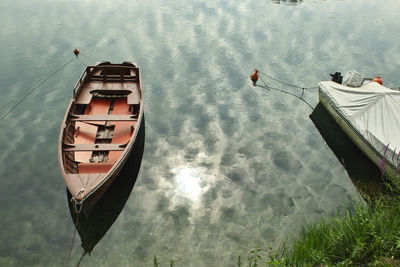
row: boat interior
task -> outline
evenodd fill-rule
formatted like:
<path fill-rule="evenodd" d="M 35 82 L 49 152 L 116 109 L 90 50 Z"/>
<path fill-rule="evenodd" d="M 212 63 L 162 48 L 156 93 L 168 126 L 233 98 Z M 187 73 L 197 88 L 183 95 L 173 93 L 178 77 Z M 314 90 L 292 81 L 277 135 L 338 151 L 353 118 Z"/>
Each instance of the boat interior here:
<path fill-rule="evenodd" d="M 110 169 L 120 158 L 135 131 L 137 121 L 140 110 L 141 92 L 138 77 L 138 69 L 133 64 L 125 63 L 121 65 L 110 65 L 106 64 L 88 67 L 74 89 L 74 100 L 67 116 L 66 127 L 63 134 L 62 145 L 64 166 L 66 173 L 78 174 L 107 173 Z"/>

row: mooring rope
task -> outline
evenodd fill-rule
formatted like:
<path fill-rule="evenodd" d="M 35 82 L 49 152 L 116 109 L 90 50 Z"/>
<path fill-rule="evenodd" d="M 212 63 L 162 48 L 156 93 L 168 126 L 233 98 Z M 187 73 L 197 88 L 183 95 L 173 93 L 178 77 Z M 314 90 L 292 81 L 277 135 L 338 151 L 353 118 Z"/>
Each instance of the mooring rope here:
<path fill-rule="evenodd" d="M 259 76 L 262 81 L 264 84 L 267 90 L 268 88 L 269 90 L 268 86 L 262 78 L 262 76 Z"/>
<path fill-rule="evenodd" d="M 11 100 L 11 101 L 1 107 L 0 110 L 2 110 L 1 113 L 5 114 L 6 107 L 13 103 L 14 101 L 15 103 L 19 100 Z M 46 76 L 43 77 L 35 83 L 34 84 L 32 87 L 33 88 L 35 87 L 44 80 Z"/>
<path fill-rule="evenodd" d="M 292 87 L 306 90 L 308 89 L 319 88 L 317 87 L 304 87 L 296 85 L 291 84 L 286 82 L 273 77 L 263 72 L 259 71 L 257 72 L 279 83 Z"/>
<path fill-rule="evenodd" d="M 288 94 L 295 97 L 299 99 L 305 103 L 313 110 L 314 110 L 314 107 L 308 102 L 303 98 L 305 90 L 310 89 L 317 88 L 319 87 L 303 87 L 295 85 L 282 81 L 264 73 L 260 71 L 257 72 L 279 83 L 296 88 L 301 89 L 302 91 L 301 96 L 299 96 L 293 93 L 277 88 L 269 86 L 267 84 L 263 79 L 261 75 L 259 75 L 259 77 L 263 83 L 265 85 L 255 85 L 258 87 L 263 88 L 269 90 L 274 90 Z"/>
<path fill-rule="evenodd" d="M 77 57 L 77 58 L 84 67 L 85 69 L 87 65 L 87 64 L 83 61 L 81 57 Z"/>
<path fill-rule="evenodd" d="M 8 103 L 4 105 L 0 108 L 0 113 L 3 113 L 10 104 L 13 104 L 11 103 L 15 101 L 14 100 L 12 101 L 11 101 Z"/>
<path fill-rule="evenodd" d="M 95 59 L 89 55 L 81 51 L 80 50 L 80 54 L 81 54 L 89 59 L 90 59 L 96 62 L 96 59 Z"/>
<path fill-rule="evenodd" d="M 38 83 L 30 89 L 29 89 L 28 93 L 24 96 L 18 101 L 6 112 L 0 117 L 0 122 L 2 122 L 5 117 L 9 114 L 20 104 L 29 96 L 33 93 L 43 84 L 65 67 L 72 62 L 75 58 L 72 58 L 66 62 L 60 67 L 54 71 L 40 79 Z M 5 105 L 5 106 L 9 105 L 11 102 Z"/>
<path fill-rule="evenodd" d="M 73 247 L 76 234 L 77 230 L 77 225 L 76 223 L 74 232 L 73 237 L 69 251 L 69 253 L 67 259 L 65 263 L 65 265 L 66 267 L 69 261 L 70 257 Z M 84 251 L 81 257 L 76 266 L 78 267 L 83 259 L 83 258 L 87 253 L 87 251 Z M 79 222 L 79 214 L 77 214 L 78 218 L 77 216 L 77 222 Z"/>
<path fill-rule="evenodd" d="M 77 230 L 79 223 L 79 217 L 82 210 L 83 205 L 83 201 L 80 205 L 80 207 L 78 210 L 77 206 L 78 204 L 76 200 L 76 199 L 79 195 L 83 193 L 84 189 L 83 187 L 75 196 L 70 199 L 74 208 L 76 218 L 75 218 L 74 222 L 74 226 L 75 228 L 72 240 L 69 251 L 68 256 L 65 262 L 65 266 L 67 265 L 70 259 L 70 258 L 74 243 Z M 85 253 L 84 253 L 81 258 L 78 264 L 79 267 L 79 265 Z"/>
<path fill-rule="evenodd" d="M 73 247 L 75 239 L 76 234 L 77 230 L 75 225 L 75 229 L 74 231 L 72 240 L 69 251 L 68 256 L 65 262 L 64 266 L 68 266 L 67 265 L 69 261 L 70 257 Z"/>
<path fill-rule="evenodd" d="M 82 262 L 83 258 L 87 253 L 88 252 L 84 251 L 80 259 L 77 264 L 77 267 L 79 267 L 80 263 Z"/>
<path fill-rule="evenodd" d="M 314 107 L 308 102 L 303 98 L 296 95 L 292 93 L 281 89 L 268 86 L 266 87 L 262 85 L 257 85 L 257 87 L 259 87 L 269 90 L 274 90 L 282 92 L 290 95 L 295 97 L 299 99 L 305 103 L 313 110 L 314 110 Z"/>

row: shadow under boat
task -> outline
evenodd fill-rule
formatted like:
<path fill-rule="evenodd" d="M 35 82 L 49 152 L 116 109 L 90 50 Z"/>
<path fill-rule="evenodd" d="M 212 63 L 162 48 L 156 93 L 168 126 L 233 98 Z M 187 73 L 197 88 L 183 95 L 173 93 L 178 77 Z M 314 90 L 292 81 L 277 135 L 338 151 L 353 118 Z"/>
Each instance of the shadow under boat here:
<path fill-rule="evenodd" d="M 319 102 L 312 113 L 311 112 L 310 118 L 321 135 L 327 144 L 344 167 L 353 183 L 361 194 L 364 196 L 374 197 L 384 192 L 384 186 L 381 178 L 382 174 L 379 168 L 359 149 L 343 131 L 323 106 Z"/>
<path fill-rule="evenodd" d="M 111 227 L 121 212 L 126 202 L 130 195 L 138 176 L 143 155 L 145 139 L 145 121 L 143 116 L 141 126 L 132 151 L 126 163 L 116 178 L 103 195 L 92 208 L 88 214 L 84 213 L 77 214 L 70 200 L 72 196 L 67 188 L 67 199 L 72 219 L 79 234 L 81 239 L 81 244 L 85 252 L 86 253 L 90 253 L 98 242 L 99 242 Z"/>

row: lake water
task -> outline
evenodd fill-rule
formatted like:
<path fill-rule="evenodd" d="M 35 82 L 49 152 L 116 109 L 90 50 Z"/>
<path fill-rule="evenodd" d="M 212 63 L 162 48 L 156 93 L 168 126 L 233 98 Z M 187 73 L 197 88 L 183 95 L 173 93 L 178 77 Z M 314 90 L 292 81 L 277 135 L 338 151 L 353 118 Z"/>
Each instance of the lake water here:
<path fill-rule="evenodd" d="M 165 267 L 173 258 L 176 266 L 233 266 L 238 254 L 246 255 L 249 250 L 257 246 L 264 249 L 278 246 L 280 242 L 294 233 L 307 221 L 335 214 L 337 209 L 350 206 L 360 198 L 346 171 L 325 142 L 309 117 L 311 110 L 306 104 L 289 95 L 252 86 L 249 77 L 255 68 L 284 81 L 312 88 L 336 71 L 357 70 L 367 77 L 382 76 L 385 86 L 399 85 L 400 41 L 400 3 L 396 0 L 232 1 L 176 1 L 122 1 L 2 0 L 0 4 L 0 73 L 1 91 L 0 106 L 2 114 L 23 96 L 41 79 L 75 56 L 71 52 L 77 46 L 84 53 L 41 86 L 1 122 L 0 149 L 0 228 L 0 266 L 62 266 L 66 262 L 74 231 L 74 225 L 69 212 L 65 186 L 57 160 L 57 142 L 60 125 L 74 86 L 85 66 L 105 59 L 116 63 L 133 59 L 142 70 L 146 123 L 146 140 L 141 168 L 131 195 L 115 222 L 89 255 L 83 258 L 80 266 L 152 266 L 153 257 L 156 253 Z M 83 251 L 77 234 L 68 264 L 75 266 Z M 318 103 L 317 89 L 306 90 L 304 97 L 313 107 Z M 264 77 L 265 81 L 270 85 L 301 95 L 298 89 L 282 86 Z"/>

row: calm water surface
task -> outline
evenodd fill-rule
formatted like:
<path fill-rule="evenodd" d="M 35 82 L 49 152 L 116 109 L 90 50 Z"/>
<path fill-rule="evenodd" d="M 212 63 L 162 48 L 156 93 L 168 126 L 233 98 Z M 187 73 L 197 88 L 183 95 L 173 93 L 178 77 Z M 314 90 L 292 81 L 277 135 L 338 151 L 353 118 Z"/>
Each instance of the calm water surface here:
<path fill-rule="evenodd" d="M 0 55 L 1 109 L 11 101 L 15 102 L 42 78 L 73 57 L 72 49 L 77 46 L 85 53 L 43 85 L 1 123 L 0 148 L 0 228 L 0 266 L 59 266 L 64 264 L 70 247 L 74 229 L 57 160 L 57 143 L 59 127 L 74 85 L 85 66 L 105 59 L 114 62 L 135 60 L 141 68 L 145 93 L 146 141 L 142 164 L 135 186 L 119 217 L 89 256 L 85 256 L 80 266 L 151 266 L 154 254 L 158 255 L 165 267 L 172 257 L 178 266 L 233 266 L 239 253 L 243 255 L 256 246 L 263 248 L 275 247 L 307 221 L 334 214 L 337 209 L 349 206 L 360 197 L 346 172 L 308 117 L 312 110 L 298 99 L 282 93 L 252 87 L 248 77 L 255 67 L 277 78 L 304 86 L 316 86 L 317 81 L 329 79 L 329 73 L 356 69 L 365 76 L 382 75 L 385 85 L 399 85 L 400 4 L 397 0 L 323 1 L 177 1 L 74 1 L 48 0 L 18 1 L 2 0 L 0 4 Z M 83 251 L 77 236 L 70 258 L 71 266 L 77 263 Z M 317 89 L 305 92 L 305 98 L 314 106 L 318 103 Z M 282 88 L 297 94 L 302 94 L 292 88 Z"/>

